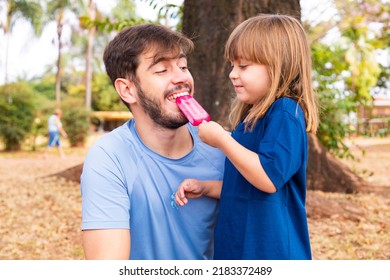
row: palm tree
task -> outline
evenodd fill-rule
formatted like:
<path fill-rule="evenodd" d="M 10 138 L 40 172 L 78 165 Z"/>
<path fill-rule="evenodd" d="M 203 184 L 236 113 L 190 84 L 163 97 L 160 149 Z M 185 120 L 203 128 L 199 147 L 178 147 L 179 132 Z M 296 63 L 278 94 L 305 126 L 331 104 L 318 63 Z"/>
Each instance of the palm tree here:
<path fill-rule="evenodd" d="M 114 22 L 120 22 L 124 20 L 134 23 L 140 21 L 135 14 L 135 7 L 133 1 L 125 0 L 117 0 L 115 6 L 111 12 L 113 20 L 107 18 L 98 10 L 94 0 L 88 0 L 88 15 L 79 17 L 82 28 L 88 32 L 87 38 L 86 53 L 85 87 L 86 89 L 85 103 L 87 111 L 91 111 L 92 95 L 92 81 L 94 50 L 94 43 L 97 36 L 98 26 L 102 29 L 117 29 L 111 24 Z M 122 28 L 128 24 L 121 24 Z"/>
<path fill-rule="evenodd" d="M 14 26 L 17 21 L 22 18 L 28 21 L 32 25 L 35 36 L 41 34 L 42 30 L 42 24 L 41 20 L 43 13 L 43 11 L 40 4 L 34 1 L 18 0 L 8 0 L 1 2 L 6 2 L 6 15 L 5 22 L 0 22 L 0 29 L 4 31 L 5 36 L 6 40 L 5 61 L 5 84 L 8 84 L 8 58 L 10 43 L 10 35 Z M 12 96 L 9 96 L 9 102 L 12 102 Z"/>
<path fill-rule="evenodd" d="M 62 69 L 61 59 L 62 57 L 62 49 L 63 45 L 61 40 L 62 36 L 64 21 L 64 17 L 65 11 L 71 6 L 70 0 L 52 0 L 47 3 L 47 9 L 48 19 L 44 20 L 48 23 L 55 20 L 57 25 L 57 33 L 58 49 L 56 67 L 57 65 L 55 93 L 56 91 L 56 103 L 59 105 L 61 102 L 61 91 Z"/>

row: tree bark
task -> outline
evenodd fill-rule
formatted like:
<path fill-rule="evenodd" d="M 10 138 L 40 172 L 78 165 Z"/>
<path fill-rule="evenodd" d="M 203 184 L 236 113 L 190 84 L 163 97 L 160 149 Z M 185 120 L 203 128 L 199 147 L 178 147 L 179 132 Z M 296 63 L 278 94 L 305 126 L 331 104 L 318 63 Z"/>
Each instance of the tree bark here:
<path fill-rule="evenodd" d="M 358 191 L 362 186 L 366 186 L 366 182 L 360 177 L 353 172 L 350 168 L 327 151 L 323 144 L 314 135 L 310 134 L 308 135 L 309 143 L 309 157 L 307 171 L 307 189 L 312 190 L 319 190 L 329 192 L 354 193 Z"/>
<path fill-rule="evenodd" d="M 192 38 L 195 44 L 195 51 L 189 58 L 190 70 L 194 77 L 196 88 L 195 96 L 209 113 L 212 119 L 216 120 L 229 129 L 228 116 L 232 99 L 235 95 L 234 90 L 228 78 L 230 70 L 230 66 L 223 56 L 225 43 L 233 29 L 244 20 L 259 13 L 274 13 L 289 14 L 300 18 L 300 5 L 299 0 L 288 1 L 284 0 L 275 0 L 271 1 L 267 0 L 241 0 L 237 1 L 227 0 L 212 1 L 206 0 L 185 0 L 183 14 L 183 33 Z"/>
<path fill-rule="evenodd" d="M 229 0 L 212 1 L 204 0 L 185 0 L 183 15 L 183 33 L 192 38 L 195 44 L 195 51 L 189 58 L 190 71 L 194 77 L 196 91 L 195 96 L 210 114 L 212 119 L 220 123 L 227 129 L 231 129 L 228 119 L 231 101 L 235 95 L 234 90 L 228 77 L 230 67 L 223 57 L 225 43 L 233 29 L 244 20 L 259 13 L 270 13 L 289 14 L 300 19 L 301 11 L 299 0 L 244 0 L 235 1 Z M 309 159 L 307 175 L 308 189 L 351 193 L 357 190 L 358 185 L 364 182 L 340 161 L 327 152 L 316 137 L 310 136 L 309 147 Z"/>
<path fill-rule="evenodd" d="M 62 58 L 62 44 L 61 40 L 62 34 L 63 22 L 64 10 L 60 10 L 58 15 L 57 22 L 57 34 L 58 44 L 57 63 L 56 84 L 55 90 L 56 94 L 56 101 L 57 105 L 60 105 L 61 101 L 61 90 L 62 70 L 62 66 L 61 62 Z"/>

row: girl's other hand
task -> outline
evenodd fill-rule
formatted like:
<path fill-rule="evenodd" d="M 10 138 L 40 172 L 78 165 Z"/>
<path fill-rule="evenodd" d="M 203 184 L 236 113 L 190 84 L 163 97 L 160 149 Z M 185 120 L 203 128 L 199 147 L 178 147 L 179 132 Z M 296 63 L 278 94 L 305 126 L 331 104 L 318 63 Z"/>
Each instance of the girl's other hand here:
<path fill-rule="evenodd" d="M 188 202 L 188 198 L 197 198 L 202 196 L 204 191 L 204 185 L 201 184 L 201 182 L 195 179 L 185 179 L 180 185 L 174 196 L 175 203 L 179 206 L 183 206 L 187 204 Z"/>
<path fill-rule="evenodd" d="M 225 137 L 229 135 L 229 133 L 219 124 L 213 121 L 208 121 L 210 122 L 203 121 L 198 127 L 198 133 L 201 140 L 205 143 L 216 148 L 219 148 L 220 144 L 224 141 Z"/>

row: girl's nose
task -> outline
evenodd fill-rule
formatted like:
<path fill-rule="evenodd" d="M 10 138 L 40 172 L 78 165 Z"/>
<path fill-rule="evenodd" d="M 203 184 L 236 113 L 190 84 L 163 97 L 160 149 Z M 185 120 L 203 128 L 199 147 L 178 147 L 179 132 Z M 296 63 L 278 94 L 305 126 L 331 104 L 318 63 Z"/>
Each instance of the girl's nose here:
<path fill-rule="evenodd" d="M 229 78 L 231 79 L 235 79 L 238 78 L 237 70 L 236 72 L 234 67 L 233 67 L 229 74 Z"/>

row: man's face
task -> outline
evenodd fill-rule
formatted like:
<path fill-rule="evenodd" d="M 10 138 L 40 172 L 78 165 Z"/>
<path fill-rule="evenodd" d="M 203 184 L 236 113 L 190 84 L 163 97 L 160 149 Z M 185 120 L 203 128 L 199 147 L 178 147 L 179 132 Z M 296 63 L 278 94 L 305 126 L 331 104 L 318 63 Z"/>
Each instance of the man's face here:
<path fill-rule="evenodd" d="M 156 56 L 154 51 L 150 51 L 140 56 L 140 63 L 136 73 L 139 82 L 134 82 L 137 89 L 139 103 L 143 109 L 155 123 L 166 128 L 175 129 L 189 122 L 179 110 L 175 101 L 176 94 L 184 92 L 193 93 L 193 79 L 187 67 L 187 59 L 181 55 L 176 55 L 177 52 L 166 53 Z"/>

